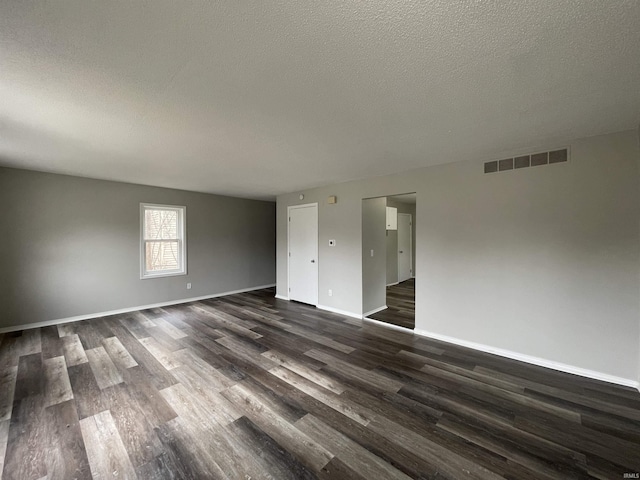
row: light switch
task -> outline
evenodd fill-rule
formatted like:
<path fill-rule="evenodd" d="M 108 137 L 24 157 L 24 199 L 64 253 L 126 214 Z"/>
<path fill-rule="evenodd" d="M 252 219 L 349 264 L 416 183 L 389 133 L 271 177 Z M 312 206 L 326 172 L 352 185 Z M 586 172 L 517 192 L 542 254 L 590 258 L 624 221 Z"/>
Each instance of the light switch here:
<path fill-rule="evenodd" d="M 374 257 L 374 251 L 372 248 L 370 251 L 370 256 L 373 257 Z"/>

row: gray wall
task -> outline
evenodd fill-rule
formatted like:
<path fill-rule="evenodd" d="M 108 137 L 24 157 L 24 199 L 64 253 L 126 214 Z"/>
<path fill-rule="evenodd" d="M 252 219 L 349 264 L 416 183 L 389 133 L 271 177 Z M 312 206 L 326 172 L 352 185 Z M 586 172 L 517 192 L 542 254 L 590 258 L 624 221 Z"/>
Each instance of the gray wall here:
<path fill-rule="evenodd" d="M 366 313 L 384 307 L 386 303 L 386 213 L 386 198 L 367 199 L 362 201 L 362 265 L 363 269 L 362 278 L 362 284 L 363 300 L 362 311 Z M 371 249 L 375 254 L 371 257 Z"/>
<path fill-rule="evenodd" d="M 319 304 L 354 313 L 362 313 L 362 199 L 387 195 L 391 192 L 417 192 L 416 329 L 635 381 L 639 378 L 640 254 L 638 167 L 639 150 L 636 130 L 572 141 L 570 162 L 484 175 L 482 159 L 442 165 L 396 175 L 367 179 L 278 196 L 277 214 L 277 271 L 278 293 L 286 296 L 286 206 L 300 203 L 296 196 L 305 193 L 304 203 L 319 201 L 320 250 L 319 255 Z M 338 195 L 337 205 L 326 205 L 327 195 Z M 337 239 L 337 247 L 326 247 L 329 237 Z M 542 151 L 563 145 L 539 145 Z M 326 295 L 329 288 L 333 289 L 333 297 Z"/>
<path fill-rule="evenodd" d="M 0 200 L 6 207 L 0 218 L 0 328 L 195 297 L 275 283 L 275 204 L 213 195 L 4 168 L 0 168 Z M 188 275 L 140 280 L 140 229 L 139 206 L 141 202 L 182 205 L 187 206 Z M 192 290 L 186 290 L 186 282 L 192 282 Z"/>

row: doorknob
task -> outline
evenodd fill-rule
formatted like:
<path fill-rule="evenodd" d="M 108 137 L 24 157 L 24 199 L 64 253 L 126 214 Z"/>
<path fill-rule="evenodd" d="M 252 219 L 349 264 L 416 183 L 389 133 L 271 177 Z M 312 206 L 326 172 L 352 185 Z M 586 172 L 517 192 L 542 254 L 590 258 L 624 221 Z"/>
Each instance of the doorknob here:
<path fill-rule="evenodd" d="M 403 252 L 404 251 L 400 251 L 398 252 L 402 254 Z"/>
<path fill-rule="evenodd" d="M 312 258 L 311 263 L 315 263 L 315 260 L 313 259 Z"/>

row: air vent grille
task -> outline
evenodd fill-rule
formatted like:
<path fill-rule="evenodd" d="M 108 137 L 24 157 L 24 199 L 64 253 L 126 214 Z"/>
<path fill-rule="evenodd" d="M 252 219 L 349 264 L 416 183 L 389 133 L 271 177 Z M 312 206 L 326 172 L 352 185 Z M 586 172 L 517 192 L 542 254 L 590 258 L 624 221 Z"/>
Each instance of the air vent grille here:
<path fill-rule="evenodd" d="M 544 152 L 510 158 L 501 160 L 484 162 L 484 174 L 538 166 L 558 163 L 567 162 L 569 154 L 568 149 L 553 150 L 555 151 Z"/>

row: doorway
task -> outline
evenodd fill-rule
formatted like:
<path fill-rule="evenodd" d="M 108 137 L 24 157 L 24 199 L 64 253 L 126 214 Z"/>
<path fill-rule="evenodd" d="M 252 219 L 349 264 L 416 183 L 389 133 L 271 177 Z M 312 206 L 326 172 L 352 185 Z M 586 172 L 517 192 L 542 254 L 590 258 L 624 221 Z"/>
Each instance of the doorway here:
<path fill-rule="evenodd" d="M 289 299 L 317 306 L 318 302 L 318 203 L 308 204 L 288 207 L 288 287 Z"/>
<path fill-rule="evenodd" d="M 415 226 L 417 197 L 415 193 L 363 199 L 363 236 L 362 240 L 363 256 L 363 317 L 410 329 L 415 329 L 415 259 L 416 233 Z"/>
<path fill-rule="evenodd" d="M 398 213 L 397 231 L 398 243 L 398 282 L 401 283 L 412 278 L 412 222 L 412 214 L 406 213 Z"/>

